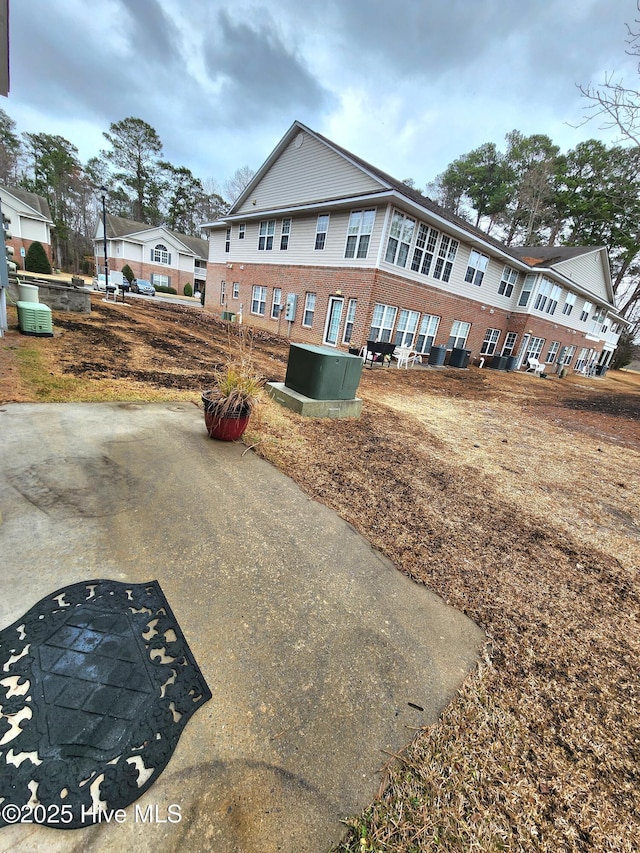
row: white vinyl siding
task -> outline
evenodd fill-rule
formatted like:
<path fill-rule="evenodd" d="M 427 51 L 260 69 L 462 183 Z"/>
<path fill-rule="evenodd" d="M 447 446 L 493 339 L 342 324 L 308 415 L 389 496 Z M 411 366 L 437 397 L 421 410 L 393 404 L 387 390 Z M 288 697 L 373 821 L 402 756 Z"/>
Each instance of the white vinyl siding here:
<path fill-rule="evenodd" d="M 345 247 L 350 213 L 349 209 L 331 211 L 329 229 L 326 235 L 324 248 L 321 252 L 314 250 L 318 214 L 312 212 L 291 218 L 291 228 L 287 251 L 279 250 L 281 237 L 282 221 L 290 217 L 276 218 L 275 233 L 273 251 L 258 250 L 259 228 L 259 220 L 247 221 L 246 226 L 246 238 L 241 242 L 233 240 L 233 265 L 246 263 L 302 265 L 317 266 L 320 260 L 322 265 L 332 267 L 359 266 L 373 266 L 376 262 L 377 254 L 385 219 L 384 215 L 376 215 L 370 240 L 367 259 L 344 259 Z M 221 254 L 221 247 L 224 240 L 223 230 L 216 248 L 215 244 L 216 232 L 212 232 L 212 261 L 228 263 L 229 257 Z"/>
<path fill-rule="evenodd" d="M 364 195 L 383 189 L 381 184 L 327 145 L 301 130 L 303 143 L 296 147 L 297 131 L 285 149 L 250 193 L 236 212 L 250 214 L 255 210 L 254 200 L 258 200 L 262 210 L 322 201 L 332 197 Z"/>
<path fill-rule="evenodd" d="M 605 302 L 609 301 L 605 276 L 606 272 L 603 266 L 603 254 L 595 248 L 592 252 L 587 252 L 569 260 L 555 264 L 554 268 L 574 281 L 588 283 L 588 288 L 595 298 Z"/>

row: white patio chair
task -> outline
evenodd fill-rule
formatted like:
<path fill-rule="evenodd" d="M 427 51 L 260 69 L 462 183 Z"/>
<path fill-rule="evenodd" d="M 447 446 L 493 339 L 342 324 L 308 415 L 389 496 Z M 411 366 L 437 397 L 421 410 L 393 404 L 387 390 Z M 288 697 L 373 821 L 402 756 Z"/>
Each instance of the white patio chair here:
<path fill-rule="evenodd" d="M 540 376 L 544 370 L 544 365 L 539 362 L 537 358 L 527 358 L 528 366 L 526 372 L 534 372 L 535 375 Z"/>
<path fill-rule="evenodd" d="M 397 347 L 394 351 L 393 356 L 397 361 L 397 367 L 398 369 L 402 367 L 407 368 L 409 364 L 420 363 L 422 363 L 422 355 L 408 347 Z"/>

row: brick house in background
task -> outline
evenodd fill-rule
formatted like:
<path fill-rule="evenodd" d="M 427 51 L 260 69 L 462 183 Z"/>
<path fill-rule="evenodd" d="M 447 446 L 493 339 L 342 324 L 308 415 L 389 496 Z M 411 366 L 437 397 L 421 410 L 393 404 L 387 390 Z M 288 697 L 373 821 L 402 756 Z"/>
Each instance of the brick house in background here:
<path fill-rule="evenodd" d="M 577 370 L 609 364 L 625 321 L 617 314 L 606 247 L 507 247 L 299 122 L 294 123 L 225 217 L 202 227 L 209 235 L 209 285 L 204 306 L 210 311 L 239 313 L 243 322 L 289 336 L 293 341 L 340 347 L 361 347 L 368 340 L 392 341 L 427 354 L 432 345 L 469 348 L 475 361 L 496 355 L 513 355 L 521 367 L 530 356 L 556 370 L 560 362 Z"/>
<path fill-rule="evenodd" d="M 8 227 L 11 238 L 6 240 L 6 244 L 13 247 L 14 251 L 13 260 L 19 269 L 24 269 L 24 256 L 32 243 L 37 242 L 41 243 L 52 265 L 55 266 L 51 241 L 51 229 L 55 227 L 51 215 L 47 199 L 22 189 L 0 185 L 0 198 L 3 215 L 9 220 Z M 24 249 L 24 255 L 20 252 Z"/>
<path fill-rule="evenodd" d="M 184 291 L 184 286 L 189 283 L 195 291 L 203 291 L 206 282 L 208 246 L 207 240 L 182 234 L 171 230 L 162 225 L 154 226 L 107 214 L 107 256 L 110 271 L 120 271 L 127 263 L 137 278 L 149 280 L 155 286 L 166 286 L 174 288 L 181 295 Z M 102 216 L 98 221 L 94 241 L 96 272 L 104 273 L 104 237 Z"/>

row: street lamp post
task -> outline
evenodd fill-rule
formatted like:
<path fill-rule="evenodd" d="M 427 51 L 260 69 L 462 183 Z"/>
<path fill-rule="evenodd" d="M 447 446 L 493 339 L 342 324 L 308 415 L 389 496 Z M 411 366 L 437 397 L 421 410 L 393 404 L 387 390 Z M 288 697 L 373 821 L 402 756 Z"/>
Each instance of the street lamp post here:
<path fill-rule="evenodd" d="M 105 280 L 105 298 L 108 294 L 109 278 L 108 266 L 107 247 L 107 234 L 106 211 L 106 206 L 107 188 L 103 186 L 100 188 L 102 204 L 103 224 L 103 244 L 104 258 Z"/>

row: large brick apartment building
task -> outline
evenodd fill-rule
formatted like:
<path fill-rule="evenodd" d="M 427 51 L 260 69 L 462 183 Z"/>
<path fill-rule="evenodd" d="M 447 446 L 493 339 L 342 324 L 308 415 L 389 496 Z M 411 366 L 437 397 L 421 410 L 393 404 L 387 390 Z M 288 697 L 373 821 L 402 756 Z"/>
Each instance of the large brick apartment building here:
<path fill-rule="evenodd" d="M 209 232 L 209 268 L 205 307 L 212 312 L 231 312 L 245 323 L 287 335 L 293 341 L 345 348 L 363 346 L 367 340 L 391 341 L 427 354 L 433 345 L 468 348 L 476 360 L 497 355 L 515 355 L 519 367 L 534 357 L 554 371 L 562 364 L 579 371 L 609 364 L 624 322 L 614 304 L 608 254 L 605 247 L 507 247 L 299 122 L 294 123 L 225 217 L 202 227 Z"/>

